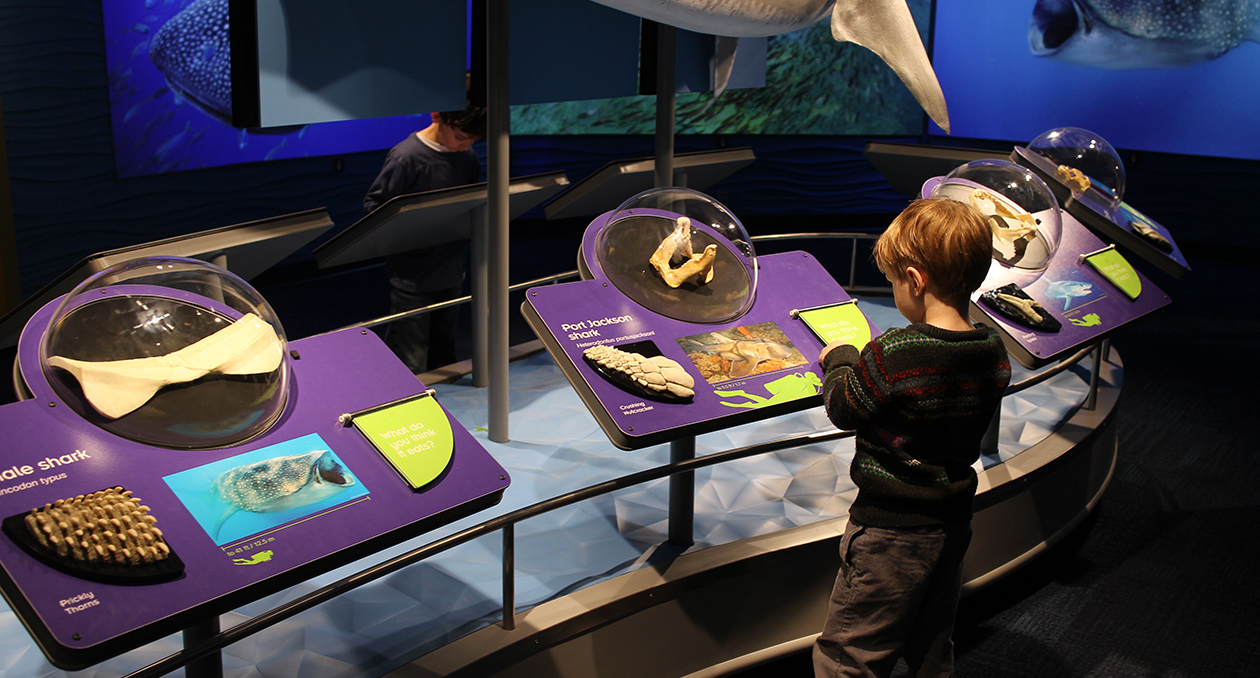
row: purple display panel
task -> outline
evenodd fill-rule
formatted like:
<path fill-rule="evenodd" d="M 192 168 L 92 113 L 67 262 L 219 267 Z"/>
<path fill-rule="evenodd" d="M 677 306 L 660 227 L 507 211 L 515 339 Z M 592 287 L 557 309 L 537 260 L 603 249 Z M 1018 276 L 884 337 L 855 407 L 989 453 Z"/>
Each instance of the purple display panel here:
<path fill-rule="evenodd" d="M 592 280 L 531 288 L 521 310 L 612 442 L 623 449 L 637 449 L 819 405 L 822 376 L 816 359 L 823 345 L 791 311 L 847 301 L 850 297 L 813 256 L 800 251 L 758 257 L 759 277 L 753 304 L 741 317 L 718 325 L 684 322 L 653 312 L 630 300 L 596 270 Z M 696 380 L 692 402 L 658 402 L 625 391 L 603 377 L 583 357 L 584 350 L 599 343 L 641 352 L 653 350 L 683 366 Z M 767 365 L 778 369 L 762 372 L 759 367 L 745 377 L 731 377 L 729 369 L 715 372 L 704 365 L 705 353 L 697 347 L 718 342 L 715 336 L 746 333 L 750 336 L 781 335 L 793 350 L 788 357 Z M 866 319 L 873 335 L 879 331 Z"/>
<path fill-rule="evenodd" d="M 18 359 L 33 398 L 0 407 L 0 428 L 6 440 L 5 470 L 0 475 L 0 517 L 20 515 L 51 502 L 116 486 L 129 490 L 149 508 L 168 544 L 185 565 L 184 574 L 173 580 L 141 585 L 103 583 L 67 574 L 35 558 L 9 538 L 0 538 L 0 588 L 51 662 L 66 669 L 87 666 L 342 565 L 498 502 L 509 483 L 508 474 L 462 426 L 452 422 L 454 454 L 444 476 L 413 492 L 359 431 L 340 422 L 339 417 L 421 394 L 426 390 L 372 331 L 347 330 L 290 342 L 291 385 L 284 413 L 262 436 L 227 449 L 167 450 L 120 438 L 87 422 L 57 398 L 38 365 L 39 330 L 48 324 L 55 302 L 36 313 L 23 336 Z M 317 450 L 329 450 L 357 481 L 355 490 L 280 516 L 258 527 L 240 527 L 241 513 L 230 516 L 216 544 L 213 523 L 195 513 L 195 489 L 175 491 L 167 481 L 235 457 L 249 463 L 258 458 Z"/>
<path fill-rule="evenodd" d="M 1170 298 L 1137 270 L 1133 271 L 1141 285 L 1141 294 L 1132 300 L 1080 257 L 1104 250 L 1108 246 L 1068 213 L 1062 215 L 1063 231 L 1059 247 L 1049 266 L 1044 271 L 1025 271 L 994 262 L 986 279 L 973 299 L 971 319 L 1000 329 L 1010 354 L 1027 367 L 1036 368 L 1064 357 L 1071 352 L 1098 341 L 1117 329 L 1169 304 Z M 1057 332 L 1040 331 L 1011 321 L 977 300 L 982 293 L 1002 286 L 1013 282 L 1062 324 Z"/>
<path fill-rule="evenodd" d="M 1051 188 L 1063 209 L 1107 241 L 1112 242 L 1178 279 L 1183 279 L 1191 268 L 1168 229 L 1121 200 L 1115 208 L 1107 206 L 1109 199 L 1099 193 L 1099 189 L 1091 186 L 1085 193 L 1074 192 L 1057 174 L 1057 165 L 1038 153 L 1016 146 L 1010 157 L 1013 161 L 1032 170 Z M 1168 244 L 1163 249 L 1136 231 L 1135 223 L 1142 224 L 1154 232 Z"/>

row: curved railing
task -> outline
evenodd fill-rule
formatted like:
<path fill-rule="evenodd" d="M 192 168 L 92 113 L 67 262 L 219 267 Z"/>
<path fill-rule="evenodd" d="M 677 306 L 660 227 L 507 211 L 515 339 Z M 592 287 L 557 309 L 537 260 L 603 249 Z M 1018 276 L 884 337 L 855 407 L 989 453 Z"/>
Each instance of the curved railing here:
<path fill-rule="evenodd" d="M 715 465 L 775 451 L 836 440 L 852 436 L 854 432 L 836 430 L 780 439 L 676 461 L 595 484 L 521 508 L 436 540 L 336 581 L 224 630 L 186 644 L 185 648 L 130 674 L 125 678 L 153 678 L 211 657 L 228 646 L 327 601 L 409 566 L 468 542 L 501 530 L 503 534 L 503 628 L 511 631 L 515 626 L 515 562 L 514 527 L 519 522 L 590 499 L 645 483 Z M 1091 354 L 1096 355 L 1086 409 L 1093 409 L 1098 385 L 1099 364 L 1106 354 L 1108 344 L 1105 340 L 1064 359 L 1061 363 L 1007 388 L 1007 396 L 1034 386 L 1072 367 Z M 873 239 L 878 236 L 860 233 L 798 233 L 755 237 L 754 241 L 799 238 L 853 238 L 855 243 L 852 263 L 856 263 L 856 239 Z M 470 297 L 458 299 L 351 326 L 357 328 L 376 326 L 402 317 L 468 302 Z M 508 290 L 514 291 L 576 277 L 576 270 L 511 286 Z"/>

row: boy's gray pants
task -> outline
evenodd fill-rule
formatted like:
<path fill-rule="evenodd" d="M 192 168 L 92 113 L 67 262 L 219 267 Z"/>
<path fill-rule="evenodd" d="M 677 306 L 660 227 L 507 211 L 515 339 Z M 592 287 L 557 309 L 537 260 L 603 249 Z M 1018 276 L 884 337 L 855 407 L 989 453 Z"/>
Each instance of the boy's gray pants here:
<path fill-rule="evenodd" d="M 840 566 L 822 634 L 814 646 L 813 661 L 817 678 L 890 676 L 898 657 L 905 657 L 912 676 L 921 678 L 953 675 L 953 629 L 961 587 L 961 565 L 972 535 L 970 524 L 937 527 L 893 529 L 862 526 L 851 520 L 840 543 Z"/>

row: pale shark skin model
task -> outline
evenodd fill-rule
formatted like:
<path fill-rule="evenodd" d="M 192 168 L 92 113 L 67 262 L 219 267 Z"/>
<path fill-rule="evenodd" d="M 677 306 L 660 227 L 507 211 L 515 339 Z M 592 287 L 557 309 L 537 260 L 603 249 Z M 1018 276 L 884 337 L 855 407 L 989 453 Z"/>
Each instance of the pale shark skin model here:
<path fill-rule="evenodd" d="M 81 361 L 59 356 L 50 356 L 47 361 L 50 366 L 67 370 L 78 380 L 89 403 L 101 414 L 111 419 L 117 419 L 139 408 L 165 386 L 193 381 L 211 373 L 234 375 L 266 374 L 276 370 L 283 360 L 283 346 L 273 327 L 250 312 L 207 337 L 169 354 L 151 357 L 110 361 Z"/>
<path fill-rule="evenodd" d="M 935 123 L 948 133 L 949 123 L 945 99 L 905 0 L 592 0 L 597 3 L 664 24 L 696 32 L 731 38 L 772 36 L 805 28 L 830 15 L 832 36 L 839 41 L 856 43 L 876 53 L 894 70 Z"/>

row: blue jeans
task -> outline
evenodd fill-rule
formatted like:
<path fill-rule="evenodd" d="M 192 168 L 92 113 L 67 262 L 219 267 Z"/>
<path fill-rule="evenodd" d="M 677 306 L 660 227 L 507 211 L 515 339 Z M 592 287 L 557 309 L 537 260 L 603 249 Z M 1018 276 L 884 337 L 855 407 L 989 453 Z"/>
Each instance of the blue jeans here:
<path fill-rule="evenodd" d="M 830 601 L 824 629 L 813 649 L 813 661 L 817 678 L 889 676 L 899 656 L 905 658 L 913 677 L 942 677 L 953 675 L 953 629 L 961 587 L 961 565 L 972 535 L 970 525 L 899 529 L 867 527 L 850 521 L 840 545 L 840 569 Z"/>
<path fill-rule="evenodd" d="M 456 362 L 456 341 L 459 322 L 460 306 L 455 306 L 393 322 L 387 325 L 384 342 L 407 366 L 415 375 Z M 460 297 L 461 287 L 438 291 L 413 293 L 390 287 L 391 313 L 397 313 Z"/>

